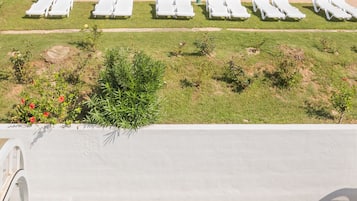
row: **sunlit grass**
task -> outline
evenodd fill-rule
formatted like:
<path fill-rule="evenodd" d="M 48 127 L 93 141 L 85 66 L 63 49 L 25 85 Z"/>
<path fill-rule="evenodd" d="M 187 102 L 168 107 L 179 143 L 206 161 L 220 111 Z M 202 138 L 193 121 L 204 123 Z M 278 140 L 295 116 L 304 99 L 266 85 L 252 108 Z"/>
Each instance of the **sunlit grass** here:
<path fill-rule="evenodd" d="M 198 56 L 193 42 L 203 37 L 203 33 L 104 33 L 99 48 L 103 53 L 107 48 L 118 47 L 126 47 L 144 51 L 151 56 L 165 63 L 167 67 L 165 77 L 166 83 L 160 93 L 162 104 L 159 123 L 335 123 L 336 121 L 328 116 L 308 113 L 305 102 L 312 101 L 327 107 L 327 112 L 331 113 L 332 109 L 328 104 L 330 91 L 342 82 L 342 78 L 346 77 L 355 85 L 357 81 L 357 54 L 351 50 L 352 45 L 357 45 L 357 33 L 242 33 L 227 31 L 208 33 L 215 38 L 216 47 L 214 57 Z M 223 82 L 216 79 L 222 72 L 228 61 L 233 60 L 244 67 L 250 73 L 259 72 L 259 69 L 268 67 L 274 68 L 278 58 L 279 49 L 281 45 L 302 49 L 305 57 L 304 72 L 308 72 L 306 80 L 299 86 L 289 90 L 282 90 L 271 86 L 260 71 L 254 80 L 253 84 L 241 93 L 235 93 Z M 20 49 L 24 48 L 25 41 L 30 41 L 33 46 L 33 60 L 42 60 L 41 54 L 51 47 L 59 44 L 69 46 L 82 37 L 80 33 L 72 34 L 24 35 L 2 35 L 0 39 L 1 71 L 11 75 L 11 67 L 7 54 L 14 47 Z M 18 103 L 18 98 L 16 91 L 20 89 L 12 80 L 11 76 L 7 78 L 3 77 L 0 81 L 0 119 L 8 119 L 7 112 L 10 111 L 13 103 Z M 337 44 L 338 54 L 332 54 L 320 51 L 318 47 L 321 39 L 326 39 L 332 44 Z M 245 48 L 253 46 L 265 40 L 259 55 L 248 55 Z M 354 99 L 354 108 L 347 116 L 345 123 L 356 123 L 357 116 L 356 99 Z M 181 57 L 170 56 L 170 52 L 174 51 L 180 42 L 186 43 Z M 184 79 L 200 83 L 198 87 L 188 87 L 181 84 Z"/>

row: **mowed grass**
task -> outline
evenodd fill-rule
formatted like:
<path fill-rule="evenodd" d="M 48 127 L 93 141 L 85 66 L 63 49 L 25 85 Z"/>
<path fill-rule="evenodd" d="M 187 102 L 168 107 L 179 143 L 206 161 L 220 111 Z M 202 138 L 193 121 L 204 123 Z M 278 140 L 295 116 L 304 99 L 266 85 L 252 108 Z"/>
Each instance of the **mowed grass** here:
<path fill-rule="evenodd" d="M 170 28 L 184 27 L 188 28 L 199 27 L 241 28 L 276 29 L 346 29 L 353 30 L 357 28 L 357 20 L 350 21 L 326 20 L 322 11 L 318 14 L 314 13 L 312 4 L 293 4 L 306 14 L 306 18 L 300 21 L 291 20 L 275 21 L 262 21 L 260 18 L 260 13 L 253 13 L 252 7 L 252 3 L 244 3 L 248 10 L 252 14 L 249 19 L 244 21 L 236 20 L 219 20 L 221 19 L 212 20 L 208 19 L 208 15 L 205 9 L 205 5 L 197 5 L 194 3 L 194 10 L 196 14 L 194 18 L 189 20 L 183 19 L 155 19 L 155 2 L 135 2 L 132 17 L 128 19 L 108 19 L 110 18 L 92 19 L 91 12 L 94 8 L 95 2 L 75 2 L 69 18 L 29 18 L 25 16 L 25 11 L 30 8 L 33 0 L 4 0 L 0 10 L 0 30 L 18 30 L 41 29 L 78 29 L 82 28 L 84 24 L 94 25 L 95 24 L 102 28 L 144 28 L 148 27 L 153 28 Z"/>
<path fill-rule="evenodd" d="M 333 89 L 344 83 L 343 79 L 347 78 L 349 83 L 356 86 L 357 78 L 357 53 L 351 49 L 357 42 L 357 33 L 242 33 L 226 31 L 208 33 L 215 39 L 216 48 L 214 56 L 210 57 L 197 55 L 197 50 L 192 43 L 203 37 L 203 33 L 103 33 L 99 49 L 104 53 L 106 48 L 121 47 L 127 47 L 143 51 L 158 60 L 166 64 L 165 84 L 159 94 L 162 104 L 158 123 L 335 123 L 333 109 L 329 103 L 329 98 Z M 41 55 L 49 48 L 55 45 L 64 45 L 69 46 L 82 37 L 80 33 L 72 34 L 24 35 L 0 35 L 0 64 L 1 68 L 0 75 L 0 119 L 5 122 L 10 120 L 6 113 L 11 110 L 12 105 L 19 102 L 19 93 L 23 86 L 14 84 L 12 78 L 8 76 L 11 69 L 7 54 L 15 47 L 23 50 L 25 41 L 30 41 L 33 46 L 33 60 L 42 60 Z M 272 86 L 262 73 L 264 69 L 275 69 L 279 58 L 281 47 L 288 47 L 303 50 L 304 64 L 301 68 L 303 79 L 302 83 L 298 86 L 289 90 L 283 90 Z M 233 92 L 227 84 L 217 79 L 222 73 L 230 59 L 241 66 L 251 75 L 256 74 L 253 84 L 241 93 Z M 357 101 L 355 97 L 353 110 L 346 116 L 344 123 L 357 123 Z M 320 50 L 321 40 L 327 40 L 328 44 L 338 49 L 338 54 L 330 54 Z M 255 46 L 264 41 L 266 42 L 260 47 L 260 54 L 252 55 L 247 54 L 246 48 Z M 170 52 L 175 51 L 181 41 L 186 43 L 181 57 L 170 56 Z M 184 80 L 200 83 L 198 87 L 189 87 L 182 84 Z M 313 107 L 308 107 L 306 103 L 313 103 Z"/>

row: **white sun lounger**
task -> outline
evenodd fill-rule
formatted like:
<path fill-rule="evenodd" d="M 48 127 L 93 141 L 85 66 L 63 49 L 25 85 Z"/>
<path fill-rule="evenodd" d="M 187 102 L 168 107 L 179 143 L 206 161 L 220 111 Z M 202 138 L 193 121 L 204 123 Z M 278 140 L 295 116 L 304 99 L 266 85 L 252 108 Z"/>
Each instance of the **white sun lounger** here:
<path fill-rule="evenodd" d="M 156 3 L 156 17 L 163 16 L 170 17 L 168 16 L 175 17 L 176 17 L 176 11 L 174 4 L 174 0 L 157 0 Z"/>
<path fill-rule="evenodd" d="M 133 6 L 133 0 L 117 0 L 117 2 L 114 7 L 113 16 L 114 17 L 130 17 L 132 16 Z"/>
<path fill-rule="evenodd" d="M 246 19 L 250 17 L 251 16 L 248 12 L 246 7 L 242 6 L 241 1 L 239 0 L 226 0 L 226 4 L 229 12 L 231 16 L 231 18 L 235 18 Z"/>
<path fill-rule="evenodd" d="M 112 16 L 112 14 L 114 10 L 115 1 L 111 0 L 99 0 L 99 1 L 95 6 L 94 11 L 92 11 L 92 15 L 96 18 L 98 16 Z"/>
<path fill-rule="evenodd" d="M 30 8 L 30 9 L 25 12 L 27 16 L 42 16 L 42 15 L 46 17 L 53 2 L 53 0 L 38 0 L 37 2 L 32 4 Z"/>
<path fill-rule="evenodd" d="M 224 0 L 207 0 L 206 9 L 208 11 L 210 20 L 212 17 L 218 18 L 216 17 L 225 18 L 230 18 L 230 16 L 231 16 L 225 3 Z"/>
<path fill-rule="evenodd" d="M 294 19 L 302 19 L 306 17 L 306 15 L 300 11 L 300 10 L 290 4 L 288 0 L 272 0 L 272 4 L 277 7 L 280 11 L 286 15 L 286 17 Z"/>
<path fill-rule="evenodd" d="M 326 19 L 328 20 L 330 20 L 334 17 L 338 19 L 350 19 L 352 16 L 339 8 L 333 5 L 327 0 L 312 0 L 313 6 L 314 6 L 314 10 L 317 14 L 321 9 L 325 11 Z"/>
<path fill-rule="evenodd" d="M 338 7 L 344 11 L 348 13 L 354 17 L 355 18 L 357 18 L 357 8 L 352 6 L 353 5 L 348 4 L 345 0 L 331 0 L 331 3 Z"/>
<path fill-rule="evenodd" d="M 285 19 L 285 14 L 281 13 L 278 8 L 275 7 L 269 3 L 269 0 L 252 0 L 253 7 L 253 11 L 255 12 L 258 10 L 260 11 L 262 20 L 265 20 L 266 18 L 279 19 Z"/>
<path fill-rule="evenodd" d="M 195 15 L 192 4 L 191 5 L 191 0 L 175 0 L 176 12 L 176 16 L 179 17 L 186 17 L 191 18 L 195 16 Z"/>
<path fill-rule="evenodd" d="M 48 14 L 50 16 L 65 16 L 69 17 L 70 10 L 72 9 L 73 5 L 73 0 L 55 0 L 55 1 L 52 6 L 51 9 Z"/>

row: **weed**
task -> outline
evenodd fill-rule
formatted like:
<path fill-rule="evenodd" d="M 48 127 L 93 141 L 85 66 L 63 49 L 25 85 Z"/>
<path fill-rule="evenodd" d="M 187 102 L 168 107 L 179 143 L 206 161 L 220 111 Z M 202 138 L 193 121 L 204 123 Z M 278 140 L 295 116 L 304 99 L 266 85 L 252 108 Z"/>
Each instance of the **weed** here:
<path fill-rule="evenodd" d="M 332 54 L 338 54 L 338 49 L 336 45 L 331 41 L 325 38 L 321 38 L 323 39 L 320 39 L 320 45 L 318 47 L 320 51 Z"/>

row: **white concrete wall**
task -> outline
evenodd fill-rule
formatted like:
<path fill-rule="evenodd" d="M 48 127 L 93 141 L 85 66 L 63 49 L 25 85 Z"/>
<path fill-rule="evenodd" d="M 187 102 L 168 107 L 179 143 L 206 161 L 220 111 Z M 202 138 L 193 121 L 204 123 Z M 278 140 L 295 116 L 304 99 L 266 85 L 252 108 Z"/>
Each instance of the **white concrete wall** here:
<path fill-rule="evenodd" d="M 106 138 L 113 130 L 76 124 L 66 128 L 59 126 L 51 127 L 37 126 L 28 127 L 13 125 L 0 125 L 0 137 L 21 138 L 26 147 L 26 160 L 28 179 L 30 190 L 30 201 L 199 201 L 351 201 L 357 201 L 357 125 L 153 125 L 130 135 L 121 133 L 114 143 L 105 143 Z"/>

